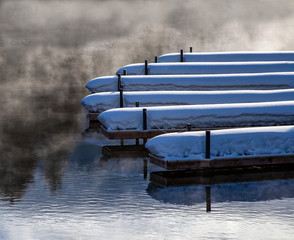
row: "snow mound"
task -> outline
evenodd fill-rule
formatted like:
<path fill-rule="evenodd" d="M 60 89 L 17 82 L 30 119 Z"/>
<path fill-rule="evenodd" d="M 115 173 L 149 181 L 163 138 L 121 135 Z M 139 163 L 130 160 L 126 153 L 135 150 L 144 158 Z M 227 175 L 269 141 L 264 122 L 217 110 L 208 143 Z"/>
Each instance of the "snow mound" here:
<path fill-rule="evenodd" d="M 192 53 L 183 53 L 184 62 L 239 62 L 246 61 L 244 62 L 255 61 L 294 61 L 294 51 L 287 51 L 265 52 L 260 52 L 214 52 Z M 167 54 L 158 57 L 158 62 L 181 62 L 181 53 L 171 53 Z"/>
<path fill-rule="evenodd" d="M 192 127 L 200 129 L 230 127 L 242 127 L 292 124 L 294 120 L 294 101 L 284 101 L 280 102 L 245 103 L 193 105 L 177 106 L 147 107 L 147 129 L 180 129 L 185 127 L 187 123 L 191 123 Z M 100 114 L 98 118 L 99 120 L 107 130 L 143 130 L 143 125 L 142 120 L 143 116 L 141 107 L 139 108 L 124 108 L 108 110 Z"/>
<path fill-rule="evenodd" d="M 294 100 L 294 89 L 286 89 L 282 90 L 245 90 L 223 91 L 163 91 L 147 92 L 143 91 L 133 92 L 123 92 L 123 107 L 135 107 L 136 102 L 139 102 L 141 107 L 150 106 L 163 106 L 182 105 L 205 104 L 228 103 L 262 102 L 283 101 Z M 120 108 L 120 92 L 105 92 L 103 93 L 97 93 L 89 95 L 82 99 L 81 104 L 88 110 L 92 112 L 101 112 L 113 108 Z"/>
<path fill-rule="evenodd" d="M 152 63 L 148 65 L 148 74 L 152 75 L 177 74 L 219 74 L 242 73 L 250 73 L 273 72 L 293 72 L 294 68 L 294 62 L 288 61 L 278 61 L 274 62 L 207 62 L 205 63 L 201 62 L 167 63 Z M 145 64 L 138 63 L 124 66 L 117 71 L 117 74 L 123 74 L 123 71 L 126 70 L 128 75 L 145 75 Z"/>
<path fill-rule="evenodd" d="M 294 154 L 294 125 L 290 126 L 261 127 L 219 130 L 211 131 L 211 142 L 210 159 L 249 156 L 277 155 L 286 154 Z M 151 139 L 145 145 L 149 152 L 166 160 L 174 160 L 205 159 L 205 131 L 200 131 L 198 132 L 188 132 L 164 134 Z"/>
<path fill-rule="evenodd" d="M 121 76 L 121 81 L 124 86 L 124 91 L 147 91 L 170 90 L 177 91 L 188 90 L 192 91 L 201 90 L 221 90 L 244 89 L 271 89 L 294 88 L 294 72 L 284 72 L 278 73 L 258 73 L 236 74 L 210 74 L 202 75 L 204 74 L 194 75 L 162 75 L 158 76 L 154 75 L 143 75 Z M 109 92 L 118 90 L 118 76 L 105 76 L 92 79 L 85 86 L 92 92 Z"/>

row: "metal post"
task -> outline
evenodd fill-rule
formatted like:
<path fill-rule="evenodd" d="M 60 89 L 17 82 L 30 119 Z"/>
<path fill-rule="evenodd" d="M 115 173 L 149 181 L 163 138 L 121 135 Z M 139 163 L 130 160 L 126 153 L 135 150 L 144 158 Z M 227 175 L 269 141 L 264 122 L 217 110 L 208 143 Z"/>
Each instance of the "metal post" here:
<path fill-rule="evenodd" d="M 144 180 L 147 180 L 148 164 L 148 163 L 147 159 L 144 159 L 143 162 L 143 168 Z"/>
<path fill-rule="evenodd" d="M 120 84 L 119 88 L 120 96 L 120 108 L 123 108 L 123 96 L 124 86 L 125 85 L 121 84 L 121 74 L 119 74 Z M 120 143 L 122 147 L 124 144 L 124 139 L 120 139 Z"/>
<path fill-rule="evenodd" d="M 154 62 L 157 63 L 158 63 L 158 59 L 156 55 L 155 58 Z"/>
<path fill-rule="evenodd" d="M 180 62 L 184 62 L 183 50 L 181 48 L 180 53 Z"/>
<path fill-rule="evenodd" d="M 190 53 L 194 52 L 192 51 L 192 47 L 190 47 Z"/>
<path fill-rule="evenodd" d="M 139 145 L 139 138 L 136 138 L 136 145 Z M 139 107 L 139 102 L 136 102 L 136 107 Z"/>
<path fill-rule="evenodd" d="M 210 131 L 208 131 L 210 130 L 206 131 L 206 147 L 205 158 L 208 159 L 210 158 Z"/>
<path fill-rule="evenodd" d="M 147 130 L 147 109 L 144 108 L 143 111 L 143 130 Z M 147 141 L 147 139 L 145 138 L 143 138 L 143 144 L 145 145 Z"/>
<path fill-rule="evenodd" d="M 121 73 L 117 74 L 118 78 L 118 91 L 120 91 L 121 85 L 121 74 L 119 74 Z"/>
<path fill-rule="evenodd" d="M 191 124 L 189 122 L 187 125 L 187 131 L 191 131 Z"/>
<path fill-rule="evenodd" d="M 144 108 L 143 111 L 143 130 L 147 130 L 147 109 Z"/>
<path fill-rule="evenodd" d="M 120 96 L 120 108 L 123 108 L 123 93 L 124 85 L 121 85 L 120 90 L 119 88 Z"/>
<path fill-rule="evenodd" d="M 148 60 L 145 60 L 145 75 L 148 75 Z"/>
<path fill-rule="evenodd" d="M 207 212 L 211 212 L 211 188 L 210 186 L 206 186 L 206 210 Z"/>

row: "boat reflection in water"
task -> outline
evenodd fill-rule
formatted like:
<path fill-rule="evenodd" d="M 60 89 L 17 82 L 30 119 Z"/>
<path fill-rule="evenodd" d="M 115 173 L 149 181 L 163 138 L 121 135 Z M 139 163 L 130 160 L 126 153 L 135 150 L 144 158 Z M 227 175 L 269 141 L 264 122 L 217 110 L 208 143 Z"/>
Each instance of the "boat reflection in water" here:
<path fill-rule="evenodd" d="M 147 189 L 148 194 L 155 199 L 165 203 L 189 205 L 197 204 L 206 202 L 206 212 L 211 211 L 211 203 L 218 202 L 243 201 L 249 202 L 288 198 L 294 198 L 294 164 L 288 165 L 260 167 L 251 167 L 239 169 L 204 170 L 190 171 L 162 171 L 150 173 L 150 182 Z"/>

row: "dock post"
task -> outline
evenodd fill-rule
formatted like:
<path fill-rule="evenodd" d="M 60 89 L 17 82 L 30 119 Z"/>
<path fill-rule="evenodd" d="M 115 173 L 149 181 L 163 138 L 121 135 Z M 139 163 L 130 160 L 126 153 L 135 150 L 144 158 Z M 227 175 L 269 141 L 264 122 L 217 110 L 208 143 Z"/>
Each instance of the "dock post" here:
<path fill-rule="evenodd" d="M 210 158 L 210 131 L 208 131 L 210 130 L 206 131 L 206 136 L 205 140 L 206 138 L 206 142 L 205 146 L 206 146 L 205 158 L 208 159 Z"/>
<path fill-rule="evenodd" d="M 180 52 L 180 62 L 184 62 L 183 49 L 181 49 Z"/>
<path fill-rule="evenodd" d="M 120 108 L 123 108 L 123 93 L 124 87 L 123 83 L 120 87 L 119 91 L 120 93 Z"/>
<path fill-rule="evenodd" d="M 139 145 L 139 138 L 136 138 L 136 145 Z M 136 102 L 136 107 L 139 107 L 139 102 Z"/>
<path fill-rule="evenodd" d="M 191 131 L 191 123 L 187 123 L 187 131 Z"/>
<path fill-rule="evenodd" d="M 127 70 L 125 69 L 123 69 L 123 75 L 127 75 Z"/>
<path fill-rule="evenodd" d="M 145 75 L 148 75 L 148 60 L 145 60 Z"/>
<path fill-rule="evenodd" d="M 158 63 L 158 59 L 156 55 L 154 61 L 156 63 Z"/>
<path fill-rule="evenodd" d="M 121 73 L 117 74 L 118 78 L 118 90 L 116 91 L 120 91 L 121 85 L 121 74 L 119 74 Z"/>
<path fill-rule="evenodd" d="M 192 47 L 190 47 L 190 53 L 194 52 L 192 51 Z"/>
<path fill-rule="evenodd" d="M 144 180 L 147 180 L 148 164 L 148 163 L 147 159 L 143 159 L 143 168 Z"/>
<path fill-rule="evenodd" d="M 147 130 L 147 109 L 144 108 L 143 111 L 143 130 Z M 147 141 L 147 139 L 145 138 L 143 138 L 143 144 L 145 145 Z"/>
<path fill-rule="evenodd" d="M 205 187 L 206 191 L 206 210 L 207 212 L 211 212 L 211 187 L 209 186 L 207 186 Z"/>
<path fill-rule="evenodd" d="M 143 130 L 147 130 L 147 110 L 145 107 L 143 110 Z"/>
<path fill-rule="evenodd" d="M 120 108 L 123 108 L 123 93 L 124 85 L 122 84 L 121 83 L 119 91 L 120 93 Z M 120 143 L 122 147 L 124 144 L 124 139 L 120 139 Z"/>

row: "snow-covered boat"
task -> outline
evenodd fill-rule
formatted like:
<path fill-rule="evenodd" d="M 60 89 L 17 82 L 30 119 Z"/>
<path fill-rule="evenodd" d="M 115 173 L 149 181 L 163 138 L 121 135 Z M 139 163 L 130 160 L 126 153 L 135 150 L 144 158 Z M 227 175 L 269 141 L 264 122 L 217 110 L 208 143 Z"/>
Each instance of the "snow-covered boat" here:
<path fill-rule="evenodd" d="M 280 102 L 243 103 L 225 104 L 217 104 L 195 105 L 175 106 L 153 107 L 147 107 L 147 129 L 179 129 L 189 123 L 196 128 L 205 128 L 222 127 L 241 126 L 265 124 L 273 125 L 290 123 L 294 121 L 294 101 L 284 101 Z M 142 107 L 137 108 L 118 108 L 105 111 L 99 115 L 98 120 L 109 130 L 143 130 L 142 125 Z"/>
<path fill-rule="evenodd" d="M 114 108 L 119 108 L 120 106 L 127 107 L 135 107 L 137 101 L 141 107 L 156 106 L 190 105 L 201 104 L 212 104 L 231 103 L 262 102 L 285 101 L 294 100 L 294 89 L 284 89 L 282 90 L 241 90 L 219 91 L 146 91 L 124 92 L 122 97 L 119 92 L 107 92 L 91 94 L 82 99 L 81 103 L 85 108 L 91 112 L 95 112 L 100 113 L 106 110 Z"/>
<path fill-rule="evenodd" d="M 128 75 L 151 75 L 190 74 L 219 74 L 242 73 L 251 73 L 274 72 L 294 72 L 294 61 L 270 61 L 264 62 L 200 62 L 195 62 L 173 63 L 152 63 L 148 65 L 143 63 L 140 63 L 127 65 L 119 69 L 116 74 L 124 74 L 124 71 L 126 71 Z"/>
<path fill-rule="evenodd" d="M 146 107 L 145 110 L 141 107 L 137 108 L 125 108 L 113 109 L 105 111 L 98 116 L 98 119 L 101 123 L 109 138 L 130 138 L 145 137 L 149 138 L 163 133 L 167 131 L 180 131 L 186 127 L 187 123 L 190 123 L 193 129 L 197 130 L 223 128 L 261 126 L 284 125 L 294 124 L 294 101 L 283 101 L 281 102 L 242 103 L 224 104 L 214 104 L 196 105 L 153 107 Z M 144 122 L 144 111 L 146 121 Z M 147 134 L 149 130 L 150 135 Z"/>
<path fill-rule="evenodd" d="M 182 53 L 175 53 L 165 54 L 159 57 L 158 58 L 158 62 L 181 62 L 182 60 L 185 62 L 239 62 L 246 61 L 244 62 L 253 61 L 294 61 L 294 51 L 277 51 L 271 52 L 249 51 L 239 52 L 204 52 Z"/>
<path fill-rule="evenodd" d="M 207 143 L 206 132 L 201 131 L 195 132 L 173 133 L 160 135 L 148 141 L 145 146 L 152 155 L 151 163 L 152 162 L 166 169 L 186 169 L 209 168 L 220 168 L 227 167 L 278 164 L 294 163 L 294 125 L 289 126 L 279 126 L 229 129 L 221 130 L 214 130 L 210 132 L 209 143 L 209 149 L 207 149 Z M 209 151 L 209 157 L 207 157 L 206 151 Z"/>
<path fill-rule="evenodd" d="M 124 91 L 182 91 L 187 90 L 191 91 L 204 90 L 222 90 L 257 89 L 261 90 L 264 89 L 271 89 L 294 88 L 294 72 L 274 72 L 272 73 L 258 73 L 236 74 L 221 74 L 177 75 L 131 75 L 121 76 L 121 82 L 124 86 Z M 92 79 L 85 86 L 92 92 L 109 92 L 118 90 L 118 76 L 105 76 Z"/>

